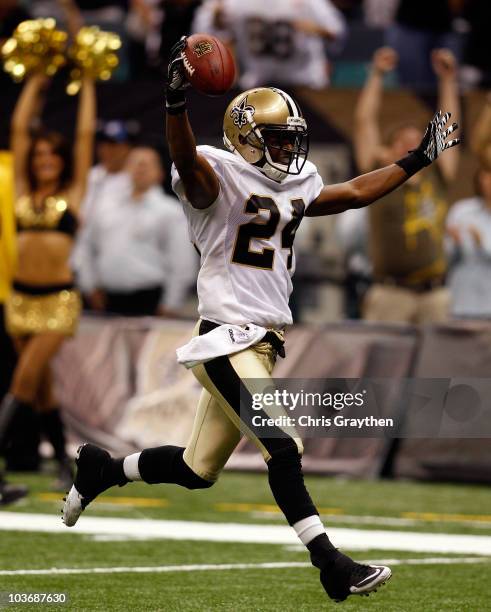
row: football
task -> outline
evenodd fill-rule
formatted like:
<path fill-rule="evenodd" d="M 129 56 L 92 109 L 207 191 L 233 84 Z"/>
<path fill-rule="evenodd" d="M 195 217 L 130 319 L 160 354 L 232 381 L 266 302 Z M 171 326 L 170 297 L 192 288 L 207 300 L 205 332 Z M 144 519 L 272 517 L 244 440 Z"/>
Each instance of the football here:
<path fill-rule="evenodd" d="M 233 57 L 227 47 L 218 39 L 207 34 L 199 33 L 187 38 L 187 45 L 184 51 L 184 65 L 187 79 L 195 89 L 201 93 L 211 96 L 217 96 L 225 93 L 233 86 L 235 79 L 235 65 Z"/>

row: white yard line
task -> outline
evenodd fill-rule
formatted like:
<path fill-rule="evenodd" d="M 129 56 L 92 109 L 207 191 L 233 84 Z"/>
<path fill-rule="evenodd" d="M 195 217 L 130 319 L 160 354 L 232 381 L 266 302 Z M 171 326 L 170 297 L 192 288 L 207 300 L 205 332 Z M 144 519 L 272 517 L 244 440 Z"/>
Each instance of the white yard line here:
<path fill-rule="evenodd" d="M 60 575 L 138 573 L 157 573 L 234 570 L 267 569 L 306 568 L 312 568 L 311 563 L 299 562 L 273 562 L 271 563 L 214 564 L 137 567 L 107 567 L 85 568 L 61 568 L 39 569 L 0 570 L 0 576 L 33 575 Z M 388 559 L 362 560 L 361 562 L 366 564 L 401 565 L 457 564 L 490 563 L 490 559 L 477 557 L 461 558 L 440 558 L 405 559 Z"/>
<path fill-rule="evenodd" d="M 265 525 L 141 519 L 129 519 L 106 517 L 82 516 L 76 526 L 70 529 L 63 525 L 60 517 L 47 514 L 37 514 L 10 512 L 0 512 L 0 530 L 73 534 L 110 535 L 157 539 L 190 540 L 224 542 L 276 544 L 292 545 L 298 543 L 296 536 L 290 527 L 282 525 Z M 349 550 L 387 550 L 432 553 L 491 555 L 491 536 L 373 530 L 363 530 L 331 527 L 328 532 L 336 546 Z"/>
<path fill-rule="evenodd" d="M 358 525 L 363 524 L 396 527 L 419 527 L 437 522 L 418 518 L 390 517 L 363 515 L 327 514 L 321 514 L 321 518 L 327 525 L 335 523 L 353 524 Z M 464 526 L 471 526 L 476 528 L 491 529 L 491 521 L 454 519 L 444 521 L 448 524 Z M 250 518 L 263 519 L 269 519 L 282 520 L 282 515 L 276 512 L 264 511 L 253 511 L 249 513 Z"/>

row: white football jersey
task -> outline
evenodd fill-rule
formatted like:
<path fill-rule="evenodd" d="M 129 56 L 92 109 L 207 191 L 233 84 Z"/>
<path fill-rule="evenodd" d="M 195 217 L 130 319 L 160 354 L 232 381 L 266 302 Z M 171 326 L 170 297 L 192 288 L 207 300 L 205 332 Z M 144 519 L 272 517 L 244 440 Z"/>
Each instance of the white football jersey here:
<path fill-rule="evenodd" d="M 205 210 L 194 209 L 185 197 L 183 186 L 174 165 L 172 169 L 172 186 L 181 201 L 186 215 L 191 239 L 201 254 L 201 266 L 198 278 L 199 313 L 201 317 L 218 323 L 241 324 L 254 323 L 265 327 L 280 328 L 293 322 L 288 303 L 292 287 L 291 277 L 295 269 L 294 236 L 305 210 L 321 191 L 323 182 L 314 165 L 307 161 L 300 175 L 288 177 L 280 184 L 267 177 L 239 156 L 210 146 L 198 146 L 198 153 L 206 158 L 214 170 L 220 182 L 219 198 Z"/>
<path fill-rule="evenodd" d="M 209 0 L 198 10 L 193 26 L 195 32 L 209 32 L 222 37 L 228 37 L 233 40 L 242 72 L 239 85 L 243 90 L 271 83 L 318 88 L 322 88 L 328 85 L 328 65 L 323 38 L 318 35 L 305 32 L 297 25 L 301 22 L 311 22 L 331 32 L 336 40 L 345 33 L 345 21 L 341 12 L 328 0 L 254 0 Z M 221 23 L 216 23 L 215 14 L 220 6 Z"/>

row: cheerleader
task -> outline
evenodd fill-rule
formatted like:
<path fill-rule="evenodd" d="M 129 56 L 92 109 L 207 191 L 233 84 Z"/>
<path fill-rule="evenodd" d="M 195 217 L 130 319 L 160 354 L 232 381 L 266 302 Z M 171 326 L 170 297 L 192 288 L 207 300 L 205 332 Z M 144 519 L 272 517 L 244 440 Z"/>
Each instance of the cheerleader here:
<path fill-rule="evenodd" d="M 36 73 L 27 80 L 14 111 L 11 130 L 11 147 L 14 159 L 15 209 L 17 232 L 18 263 L 11 293 L 5 308 L 7 330 L 13 339 L 18 355 L 18 360 L 9 391 L 0 408 L 0 446 L 8 438 L 10 447 L 16 449 L 16 465 L 10 465 L 7 446 L 7 467 L 34 470 L 38 468 L 39 460 L 38 450 L 39 422 L 42 430 L 54 448 L 55 457 L 60 467 L 60 480 L 69 480 L 70 467 L 65 450 L 64 428 L 52 389 L 51 362 L 66 338 L 74 335 L 81 310 L 80 296 L 75 288 L 69 260 L 78 224 L 78 211 L 84 194 L 88 172 L 91 167 L 96 110 L 95 88 L 93 80 L 84 78 L 81 89 L 74 141 L 70 146 L 61 134 L 42 130 L 31 136 L 29 128 L 39 110 L 46 77 Z"/>

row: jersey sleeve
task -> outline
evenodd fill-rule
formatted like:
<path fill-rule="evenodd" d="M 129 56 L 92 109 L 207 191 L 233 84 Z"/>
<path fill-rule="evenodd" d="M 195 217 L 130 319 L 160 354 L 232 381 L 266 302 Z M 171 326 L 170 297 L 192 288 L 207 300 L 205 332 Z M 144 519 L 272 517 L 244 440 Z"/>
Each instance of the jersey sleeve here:
<path fill-rule="evenodd" d="M 324 183 L 322 178 L 315 167 L 313 166 L 314 170 L 310 176 L 305 190 L 306 202 L 306 211 L 312 202 L 318 197 L 324 186 Z"/>
<path fill-rule="evenodd" d="M 215 173 L 219 181 L 220 190 L 217 199 L 208 207 L 204 209 L 193 209 L 203 213 L 210 212 L 215 206 L 218 201 L 222 198 L 224 189 L 226 172 L 222 156 L 224 152 L 206 145 L 196 147 L 198 154 L 203 156 L 211 166 Z M 174 163 L 171 170 L 172 189 L 182 203 L 192 206 L 186 196 L 184 186 L 176 168 Z"/>

